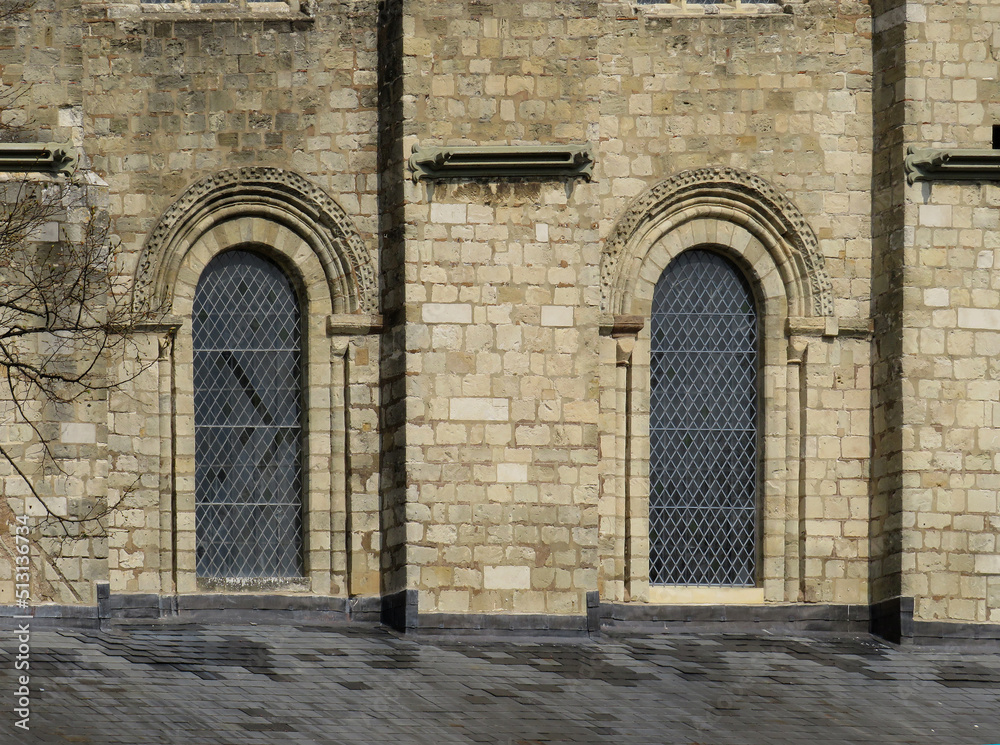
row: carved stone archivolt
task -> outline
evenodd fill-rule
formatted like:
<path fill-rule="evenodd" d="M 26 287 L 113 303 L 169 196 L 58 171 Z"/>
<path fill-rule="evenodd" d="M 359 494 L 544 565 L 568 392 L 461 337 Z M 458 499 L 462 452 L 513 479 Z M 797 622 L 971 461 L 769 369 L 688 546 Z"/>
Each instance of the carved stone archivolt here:
<path fill-rule="evenodd" d="M 688 220 L 710 217 L 737 225 L 753 234 L 772 256 L 776 265 L 782 268 L 792 314 L 810 316 L 832 316 L 834 312 L 831 282 L 815 235 L 803 216 L 793 203 L 762 178 L 731 168 L 704 168 L 680 173 L 659 183 L 635 199 L 620 218 L 605 245 L 601 261 L 601 309 L 607 313 L 625 313 L 629 284 L 635 278 L 628 276 L 633 269 L 635 254 L 647 248 L 649 241 L 682 225 Z"/>
<path fill-rule="evenodd" d="M 147 307 L 167 310 L 173 285 L 186 253 L 202 236 L 223 222 L 250 217 L 269 220 L 299 236 L 313 251 L 320 261 L 331 295 L 337 302 L 336 312 L 377 313 L 378 304 L 375 259 L 343 209 L 322 189 L 299 175 L 275 168 L 253 167 L 217 173 L 192 185 L 166 210 L 144 245 L 136 270 L 135 299 Z"/>

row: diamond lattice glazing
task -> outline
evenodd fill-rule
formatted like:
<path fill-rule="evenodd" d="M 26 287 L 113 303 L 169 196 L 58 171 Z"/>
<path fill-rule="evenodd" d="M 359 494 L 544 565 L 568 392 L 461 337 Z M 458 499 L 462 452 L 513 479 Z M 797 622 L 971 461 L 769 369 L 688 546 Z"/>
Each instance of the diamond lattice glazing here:
<path fill-rule="evenodd" d="M 301 366 L 300 313 L 295 291 L 282 271 L 268 261 L 248 251 L 230 251 L 215 258 L 205 270 L 197 288 L 193 310 L 196 498 L 197 573 L 207 577 L 276 577 L 301 576 Z"/>
<path fill-rule="evenodd" d="M 679 255 L 664 272 L 655 288 L 651 323 L 650 452 L 650 581 L 655 584 L 753 586 L 756 578 L 758 368 L 757 318 L 752 293 L 743 276 L 728 260 L 707 250 L 690 250 Z"/>

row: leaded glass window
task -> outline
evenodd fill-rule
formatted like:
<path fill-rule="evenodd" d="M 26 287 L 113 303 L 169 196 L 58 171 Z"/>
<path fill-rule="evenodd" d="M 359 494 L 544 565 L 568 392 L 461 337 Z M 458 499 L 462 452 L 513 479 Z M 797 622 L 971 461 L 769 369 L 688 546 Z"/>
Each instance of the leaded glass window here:
<path fill-rule="evenodd" d="M 650 582 L 656 584 L 727 586 L 753 586 L 756 582 L 757 545 L 758 423 L 758 321 L 752 291 L 743 275 L 729 260 L 711 251 L 696 248 L 678 255 L 661 275 L 654 292 L 651 321 L 650 440 L 650 493 L 649 504 Z"/>
<path fill-rule="evenodd" d="M 287 276 L 274 264 L 251 251 L 235 250 L 218 255 L 205 269 L 196 291 L 193 312 L 197 574 L 206 577 L 296 577 L 302 575 L 301 360 L 300 310 L 296 294 Z"/>

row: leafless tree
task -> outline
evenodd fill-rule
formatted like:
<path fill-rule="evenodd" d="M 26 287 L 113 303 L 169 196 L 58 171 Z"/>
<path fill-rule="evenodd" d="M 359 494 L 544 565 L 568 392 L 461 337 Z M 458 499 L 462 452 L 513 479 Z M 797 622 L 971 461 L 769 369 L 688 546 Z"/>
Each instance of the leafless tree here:
<path fill-rule="evenodd" d="M 92 197 L 96 190 L 83 171 L 66 174 L 0 172 L 0 424 L 29 436 L 0 439 L 0 458 L 25 484 L 46 515 L 39 529 L 47 537 L 103 536 L 108 515 L 122 503 L 97 499 L 79 500 L 69 512 L 53 510 L 45 479 L 66 473 L 52 420 L 72 415 L 72 406 L 87 399 L 100 399 L 125 384 L 123 361 L 137 358 L 131 335 L 147 310 L 135 307 L 122 288 L 126 285 L 120 244 L 112 235 L 107 211 L 98 207 Z M 21 110 L 30 93 L 30 88 L 16 85 L 0 89 L 0 140 L 23 143 L 31 135 L 30 122 L 6 113 Z M 0 0 L 0 27 L 22 25 L 33 0 Z"/>
<path fill-rule="evenodd" d="M 118 387 L 123 382 L 108 372 L 110 355 L 127 351 L 130 333 L 140 317 L 128 301 L 114 295 L 121 264 L 116 241 L 109 240 L 107 214 L 87 203 L 87 187 L 74 184 L 69 177 L 50 183 L 25 177 L 7 182 L 6 197 L 0 205 L 0 369 L 2 398 L 9 402 L 14 420 L 30 426 L 47 465 L 59 468 L 52 446 L 53 434 L 39 422 L 39 404 L 64 408 L 84 397 Z M 0 442 L 0 455 L 26 483 L 39 500 L 44 504 L 30 474 L 9 449 Z M 91 514 L 80 518 L 53 515 L 46 505 L 49 515 L 67 521 L 92 519 Z"/>

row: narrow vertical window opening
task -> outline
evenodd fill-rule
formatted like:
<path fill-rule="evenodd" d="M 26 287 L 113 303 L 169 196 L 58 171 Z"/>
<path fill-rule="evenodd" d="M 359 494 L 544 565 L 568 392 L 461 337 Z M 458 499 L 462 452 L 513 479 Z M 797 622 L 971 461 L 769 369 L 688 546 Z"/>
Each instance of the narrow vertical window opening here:
<path fill-rule="evenodd" d="M 712 251 L 697 249 L 681 253 L 664 271 L 655 287 L 651 322 L 650 455 L 650 499 L 649 503 L 650 581 L 655 585 L 755 586 L 757 569 L 758 412 L 758 320 L 752 291 L 741 272 L 728 260 Z"/>
<path fill-rule="evenodd" d="M 300 308 L 296 294 L 287 276 L 269 261 L 249 251 L 235 250 L 218 255 L 206 268 L 197 287 L 193 309 L 197 574 L 203 577 L 302 577 L 301 356 Z"/>

